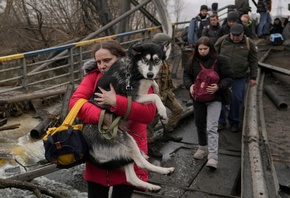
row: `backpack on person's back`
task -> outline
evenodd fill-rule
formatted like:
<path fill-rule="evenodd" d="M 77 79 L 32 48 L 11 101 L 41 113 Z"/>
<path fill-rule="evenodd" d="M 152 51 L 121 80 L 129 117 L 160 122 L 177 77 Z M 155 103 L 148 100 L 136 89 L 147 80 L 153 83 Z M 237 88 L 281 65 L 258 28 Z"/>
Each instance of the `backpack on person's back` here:
<path fill-rule="evenodd" d="M 189 26 L 186 26 L 183 30 L 181 34 L 182 41 L 183 40 L 186 44 L 188 41 L 188 30 Z"/>
<path fill-rule="evenodd" d="M 216 73 L 214 69 L 217 62 L 217 60 L 216 60 L 210 69 L 205 68 L 202 64 L 198 59 L 196 59 L 199 63 L 202 69 L 197 76 L 195 82 L 194 89 L 194 93 L 193 98 L 195 101 L 204 102 L 208 102 L 214 100 L 215 96 L 215 94 L 212 94 L 207 91 L 207 87 L 211 85 L 212 84 L 216 84 L 218 83 L 220 79 L 218 74 Z"/>

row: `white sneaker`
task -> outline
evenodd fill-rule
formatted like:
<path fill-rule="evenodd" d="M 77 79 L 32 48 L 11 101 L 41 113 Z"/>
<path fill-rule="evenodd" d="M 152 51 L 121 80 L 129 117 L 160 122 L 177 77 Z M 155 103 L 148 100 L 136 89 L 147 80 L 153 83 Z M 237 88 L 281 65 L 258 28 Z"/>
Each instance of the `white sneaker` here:
<path fill-rule="evenodd" d="M 208 156 L 208 161 L 206 165 L 208 167 L 213 169 L 217 169 L 218 161 L 218 156 L 215 154 L 210 153 Z"/>
<path fill-rule="evenodd" d="M 194 158 L 197 159 L 201 160 L 202 159 L 207 156 L 207 146 L 199 146 L 199 147 L 195 154 L 194 153 Z"/>

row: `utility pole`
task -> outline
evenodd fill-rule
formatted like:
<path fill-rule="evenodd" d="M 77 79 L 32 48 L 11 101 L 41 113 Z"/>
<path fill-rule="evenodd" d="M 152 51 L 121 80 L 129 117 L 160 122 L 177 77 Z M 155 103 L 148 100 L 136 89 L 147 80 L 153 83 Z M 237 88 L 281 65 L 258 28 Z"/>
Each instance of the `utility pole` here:
<path fill-rule="evenodd" d="M 281 7 L 282 3 L 281 5 L 281 0 L 279 0 L 279 5 L 278 3 L 279 6 L 277 8 L 277 16 L 281 17 L 282 15 L 282 5 Z"/>

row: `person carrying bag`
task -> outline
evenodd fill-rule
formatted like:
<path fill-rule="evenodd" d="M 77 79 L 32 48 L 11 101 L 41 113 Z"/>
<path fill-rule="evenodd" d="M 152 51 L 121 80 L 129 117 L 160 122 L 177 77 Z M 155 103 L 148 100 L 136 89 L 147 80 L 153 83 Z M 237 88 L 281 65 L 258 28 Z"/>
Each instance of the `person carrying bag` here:
<path fill-rule="evenodd" d="M 62 124 L 58 127 L 49 128 L 46 133 L 47 134 L 43 137 L 43 141 L 45 150 L 45 158 L 50 162 L 57 164 L 57 168 L 69 168 L 76 165 L 86 162 L 86 154 L 88 151 L 88 147 L 84 139 L 82 132 L 83 128 L 83 124 L 79 124 L 73 125 L 73 123 L 80 109 L 87 100 L 85 99 L 79 99 L 70 111 L 65 119 Z"/>

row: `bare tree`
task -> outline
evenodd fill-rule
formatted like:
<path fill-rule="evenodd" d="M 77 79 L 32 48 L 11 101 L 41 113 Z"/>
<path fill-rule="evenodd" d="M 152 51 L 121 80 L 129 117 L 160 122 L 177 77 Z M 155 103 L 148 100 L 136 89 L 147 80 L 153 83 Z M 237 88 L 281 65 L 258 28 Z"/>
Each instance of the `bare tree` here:
<path fill-rule="evenodd" d="M 170 7 L 172 8 L 172 13 L 175 17 L 175 21 L 173 22 L 179 22 L 180 20 L 180 16 L 182 11 L 186 5 L 185 6 L 182 0 L 173 0 L 175 1 L 171 1 Z M 165 4 L 168 4 L 170 0 L 166 0 L 167 3 Z"/>
<path fill-rule="evenodd" d="M 130 17 L 127 17 L 121 21 L 118 25 L 118 28 L 117 33 L 121 33 L 129 31 L 129 25 Z M 131 6 L 130 1 L 126 0 L 122 0 L 121 7 L 119 14 L 119 15 L 123 15 L 122 14 L 127 12 L 128 11 L 129 11 Z"/>
<path fill-rule="evenodd" d="M 5 55 L 25 52 L 58 45 L 69 42 L 75 42 L 76 39 L 84 37 L 91 33 L 96 31 L 129 10 L 131 6 L 129 0 L 41 0 L 7 0 L 4 8 L 0 14 L 1 25 L 0 40 L 1 48 L 0 55 Z M 154 24 L 140 12 L 136 11 L 127 18 L 122 21 L 118 26 L 111 27 L 97 36 L 105 36 L 137 29 L 150 27 Z M 156 10 L 151 2 L 143 7 L 154 16 L 156 16 Z M 137 1 L 142 3 L 142 0 Z"/>

